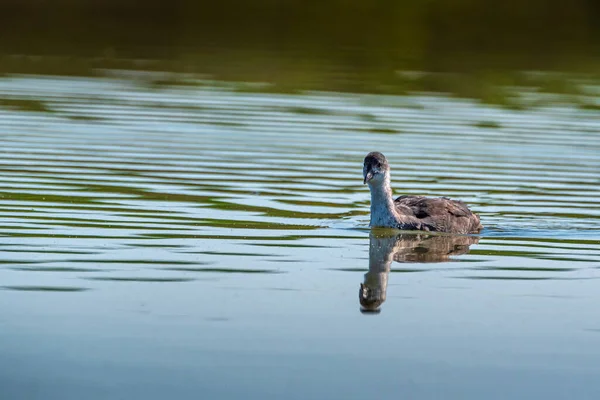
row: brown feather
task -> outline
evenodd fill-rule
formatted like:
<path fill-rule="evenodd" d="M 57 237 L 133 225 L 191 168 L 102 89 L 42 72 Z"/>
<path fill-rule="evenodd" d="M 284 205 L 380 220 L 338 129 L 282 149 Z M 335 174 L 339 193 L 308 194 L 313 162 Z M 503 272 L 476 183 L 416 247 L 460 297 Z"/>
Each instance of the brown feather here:
<path fill-rule="evenodd" d="M 433 231 L 463 233 L 478 233 L 482 228 L 479 217 L 468 209 L 465 203 L 444 197 L 438 198 L 429 198 L 422 196 L 413 196 L 405 195 L 397 198 L 394 203 L 397 212 L 403 215 L 412 216 L 418 219 L 428 230 Z"/>

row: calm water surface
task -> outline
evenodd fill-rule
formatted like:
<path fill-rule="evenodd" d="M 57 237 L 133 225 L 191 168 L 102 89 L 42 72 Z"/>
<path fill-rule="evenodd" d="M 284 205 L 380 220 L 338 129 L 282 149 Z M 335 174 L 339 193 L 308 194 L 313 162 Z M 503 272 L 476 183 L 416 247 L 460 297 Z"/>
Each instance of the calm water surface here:
<path fill-rule="evenodd" d="M 154 86 L 142 75 L 87 79 L 11 76 L 0 79 L 0 207 L 2 231 L 0 258 L 0 399 L 211 398 L 309 399 L 313 398 L 508 399 L 597 399 L 600 394 L 600 194 L 600 113 L 566 106 L 514 112 L 441 96 L 421 95 L 398 97 L 312 93 L 289 95 L 246 93 L 224 85 Z M 464 199 L 479 213 L 486 228 L 478 238 L 442 237 L 368 231 L 369 194 L 362 182 L 362 157 L 375 149 L 389 157 L 396 194 L 444 195 Z M 381 303 L 379 314 L 360 312 L 360 283 Z"/>

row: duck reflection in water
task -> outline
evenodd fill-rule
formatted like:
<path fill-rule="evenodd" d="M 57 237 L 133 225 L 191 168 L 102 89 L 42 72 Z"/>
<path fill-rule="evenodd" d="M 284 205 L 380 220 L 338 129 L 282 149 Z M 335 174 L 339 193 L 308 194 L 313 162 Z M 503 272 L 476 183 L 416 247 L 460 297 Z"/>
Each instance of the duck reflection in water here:
<path fill-rule="evenodd" d="M 466 254 L 469 250 L 470 245 L 478 243 L 479 238 L 471 236 L 443 235 L 404 233 L 385 229 L 383 230 L 371 230 L 370 235 L 369 258 L 369 270 L 364 277 L 364 282 L 360 284 L 359 297 L 362 313 L 379 313 L 381 304 L 386 300 L 387 283 L 392 261 L 403 263 L 431 263 L 448 261 L 451 256 Z"/>

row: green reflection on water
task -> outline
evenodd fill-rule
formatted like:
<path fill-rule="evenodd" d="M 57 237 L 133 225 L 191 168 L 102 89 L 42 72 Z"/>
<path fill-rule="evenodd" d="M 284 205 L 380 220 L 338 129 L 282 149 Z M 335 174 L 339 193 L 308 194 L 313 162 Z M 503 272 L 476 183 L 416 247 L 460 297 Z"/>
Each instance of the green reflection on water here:
<path fill-rule="evenodd" d="M 181 282 L 190 282 L 196 280 L 192 278 L 181 278 L 153 277 L 82 277 L 81 279 L 100 281 L 128 282 L 139 282 L 158 283 Z"/>
<path fill-rule="evenodd" d="M 81 268 L 73 267 L 10 267 L 11 270 L 19 271 L 42 272 L 105 272 L 105 269 L 100 270 L 100 269 Z"/>
<path fill-rule="evenodd" d="M 423 2 L 400 0 L 392 2 L 329 1 L 312 4 L 308 13 L 305 2 L 297 0 L 283 2 L 230 0 L 206 7 L 193 0 L 176 0 L 163 5 L 132 6 L 132 2 L 76 2 L 65 0 L 51 0 L 43 2 L 23 1 L 0 4 L 0 14 L 10 22 L 0 24 L 0 74 L 26 73 L 54 75 L 99 76 L 113 70 L 143 70 L 163 73 L 138 80 L 153 89 L 184 87 L 202 89 L 209 79 L 241 82 L 236 88 L 240 93 L 251 92 L 300 94 L 304 91 L 321 90 L 368 93 L 405 94 L 416 91 L 444 92 L 516 110 L 531 106 L 514 97 L 513 86 L 530 87 L 544 93 L 562 94 L 586 109 L 597 110 L 599 105 L 579 98 L 582 94 L 582 87 L 559 74 L 524 74 L 514 71 L 572 71 L 598 77 L 599 9 L 594 2 L 578 1 L 540 0 L 525 2 L 497 2 L 435 0 Z M 323 115 L 323 109 L 309 106 L 292 106 L 296 111 L 308 115 Z"/>
<path fill-rule="evenodd" d="M 46 292 L 77 292 L 86 291 L 90 288 L 76 287 L 72 287 L 50 286 L 4 286 L 1 288 L 8 290 L 21 291 L 25 291 L 27 292 L 32 291 L 37 292 L 35 291 Z"/>
<path fill-rule="evenodd" d="M 6 108 L 21 111 L 49 112 L 52 110 L 42 101 L 37 99 L 23 98 L 0 98 L 0 108 Z"/>
<path fill-rule="evenodd" d="M 214 273 L 237 274 L 277 274 L 284 273 L 283 271 L 264 269 L 249 269 L 227 268 L 187 268 L 175 267 L 173 268 L 164 268 L 164 270 L 171 271 L 189 272 L 202 273 Z"/>

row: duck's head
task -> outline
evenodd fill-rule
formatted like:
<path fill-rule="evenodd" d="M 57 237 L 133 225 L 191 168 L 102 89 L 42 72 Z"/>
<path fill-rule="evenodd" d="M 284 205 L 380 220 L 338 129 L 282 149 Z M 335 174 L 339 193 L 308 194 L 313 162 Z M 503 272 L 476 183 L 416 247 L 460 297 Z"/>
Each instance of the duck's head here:
<path fill-rule="evenodd" d="M 363 184 L 369 183 L 370 184 L 382 184 L 389 175 L 389 166 L 388 162 L 386 158 L 382 153 L 378 152 L 371 152 L 364 158 L 363 173 L 364 179 Z"/>

